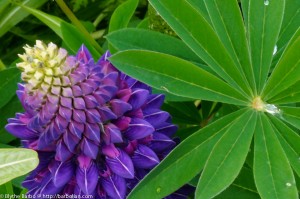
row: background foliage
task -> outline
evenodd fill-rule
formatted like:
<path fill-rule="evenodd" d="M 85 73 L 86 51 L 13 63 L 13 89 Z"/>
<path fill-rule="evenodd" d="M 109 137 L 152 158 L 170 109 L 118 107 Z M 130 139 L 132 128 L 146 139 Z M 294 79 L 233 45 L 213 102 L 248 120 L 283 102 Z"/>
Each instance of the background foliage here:
<path fill-rule="evenodd" d="M 181 138 L 181 144 L 133 190 L 128 198 L 162 198 L 187 183 L 196 187 L 194 198 L 299 198 L 300 152 L 300 140 L 299 136 L 300 124 L 300 55 L 300 2 L 296 0 L 171 0 L 149 0 L 149 6 L 147 1 L 129 0 L 108 0 L 104 1 L 90 0 L 71 1 L 67 4 L 73 12 L 64 7 L 63 1 L 27 0 L 14 2 L 3 0 L 0 4 L 0 69 L 0 124 L 1 148 L 19 147 L 21 143 L 3 129 L 7 119 L 14 116 L 15 112 L 21 112 L 22 108 L 15 94 L 17 84 L 20 80 L 20 73 L 15 67 L 18 53 L 22 52 L 22 46 L 33 43 L 38 39 L 59 44 L 73 54 L 83 42 L 97 60 L 107 48 L 114 54 L 111 60 L 116 67 L 130 75 L 154 87 L 156 92 L 164 92 L 167 100 L 163 108 L 172 114 L 173 120 L 180 128 L 176 135 Z M 11 193 L 25 192 L 20 185 L 22 177 L 8 182 L 0 187 L 0 192 Z M 6 157 L 4 148 L 0 155 Z"/>

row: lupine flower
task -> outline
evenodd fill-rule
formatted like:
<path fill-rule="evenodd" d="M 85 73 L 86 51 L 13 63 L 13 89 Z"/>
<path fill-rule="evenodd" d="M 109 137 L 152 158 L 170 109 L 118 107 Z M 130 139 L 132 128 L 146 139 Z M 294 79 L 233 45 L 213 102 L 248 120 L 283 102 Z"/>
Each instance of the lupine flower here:
<path fill-rule="evenodd" d="M 34 195 L 43 194 L 62 194 L 91 195 L 95 198 L 125 198 L 132 188 L 154 167 L 165 157 L 176 143 L 170 138 L 177 129 L 171 122 L 171 116 L 160 108 L 164 100 L 164 95 L 152 94 L 150 87 L 120 72 L 108 61 L 109 53 L 105 53 L 96 64 L 86 48 L 82 46 L 76 56 L 68 56 L 66 50 L 59 48 L 53 43 L 46 45 L 39 40 L 34 47 L 27 46 L 23 49 L 27 52 L 19 56 L 24 61 L 16 65 L 22 70 L 22 79 L 25 84 L 19 84 L 18 96 L 26 112 L 16 114 L 15 118 L 9 119 L 6 128 L 13 135 L 21 139 L 23 146 L 38 151 L 40 163 L 36 169 L 23 181 L 23 186 L 29 190 L 28 194 Z"/>

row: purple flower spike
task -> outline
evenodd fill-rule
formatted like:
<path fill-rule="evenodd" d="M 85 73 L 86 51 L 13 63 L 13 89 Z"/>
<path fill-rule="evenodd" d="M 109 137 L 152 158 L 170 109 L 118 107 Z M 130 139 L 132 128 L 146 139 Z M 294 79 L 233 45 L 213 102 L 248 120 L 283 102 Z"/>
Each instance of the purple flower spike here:
<path fill-rule="evenodd" d="M 164 95 L 152 94 L 151 87 L 124 74 L 115 68 L 108 60 L 110 53 L 106 52 L 96 64 L 85 46 L 81 47 L 76 56 L 68 56 L 66 50 L 59 48 L 53 43 L 46 45 L 41 41 L 37 41 L 34 47 L 26 46 L 24 55 L 19 55 L 23 61 L 16 66 L 22 70 L 22 79 L 25 84 L 19 84 L 17 93 L 26 113 L 17 113 L 15 118 L 9 119 L 5 129 L 20 139 L 23 146 L 38 151 L 40 164 L 24 181 L 23 186 L 28 189 L 28 194 L 61 194 L 91 195 L 96 199 L 112 198 L 121 199 L 125 198 L 138 182 L 169 153 L 176 143 L 170 138 L 178 128 L 171 123 L 170 115 L 160 109 L 164 100 Z"/>

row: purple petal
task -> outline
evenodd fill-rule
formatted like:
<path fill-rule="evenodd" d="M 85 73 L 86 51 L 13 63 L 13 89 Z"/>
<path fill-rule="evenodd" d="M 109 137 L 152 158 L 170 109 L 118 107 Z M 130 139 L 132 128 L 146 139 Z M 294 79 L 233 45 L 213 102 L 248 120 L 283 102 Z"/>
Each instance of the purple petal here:
<path fill-rule="evenodd" d="M 16 137 L 23 139 L 29 139 L 36 138 L 38 135 L 38 133 L 32 130 L 30 130 L 26 127 L 28 126 L 24 124 L 12 123 L 10 123 L 5 126 L 5 128 L 6 130 Z"/>
<path fill-rule="evenodd" d="M 158 126 L 167 120 L 170 116 L 168 112 L 162 111 L 158 109 L 151 109 L 145 112 L 144 113 L 144 119 L 153 125 L 153 127 L 157 127 Z"/>
<path fill-rule="evenodd" d="M 100 120 L 101 117 L 98 110 L 94 109 L 90 109 L 86 110 L 86 112 L 87 122 L 92 123 L 97 123 L 101 122 L 101 118 Z"/>
<path fill-rule="evenodd" d="M 73 109 L 73 119 L 77 122 L 82 123 L 86 123 L 86 116 L 84 111 L 80 110 Z"/>
<path fill-rule="evenodd" d="M 109 51 L 106 51 L 101 57 L 98 62 L 103 61 L 108 61 L 108 57 L 112 56 L 111 55 Z"/>
<path fill-rule="evenodd" d="M 111 100 L 110 103 L 112 111 L 119 117 L 123 115 L 124 115 L 124 113 L 132 109 L 132 106 L 129 104 L 121 100 L 115 99 L 113 100 Z"/>
<path fill-rule="evenodd" d="M 116 119 L 117 119 L 117 117 L 109 108 L 104 106 L 105 107 L 100 107 L 99 110 L 100 115 L 103 122 L 105 122 L 109 120 Z"/>
<path fill-rule="evenodd" d="M 121 89 L 123 90 L 119 90 L 117 93 L 117 97 L 123 101 L 128 102 L 128 101 L 131 96 L 131 89 Z"/>
<path fill-rule="evenodd" d="M 114 158 L 106 157 L 106 162 L 110 169 L 116 174 L 124 178 L 134 179 L 134 167 L 131 159 L 123 150 L 119 149 L 119 154 L 118 156 Z"/>
<path fill-rule="evenodd" d="M 62 140 L 59 140 L 57 144 L 56 153 L 55 159 L 59 161 L 63 161 L 63 162 L 69 159 L 73 156 L 73 153 L 69 151 L 69 150 L 65 144 Z"/>
<path fill-rule="evenodd" d="M 88 96 L 84 96 L 84 100 L 87 108 L 92 109 L 90 108 L 94 108 L 98 106 L 99 106 L 99 104 L 95 97 L 92 95 L 86 95 Z"/>
<path fill-rule="evenodd" d="M 102 148 L 102 153 L 106 156 L 111 157 L 109 158 L 114 158 L 118 156 L 119 156 L 120 151 L 113 145 L 115 144 L 111 144 L 109 145 L 104 145 Z"/>
<path fill-rule="evenodd" d="M 61 91 L 61 87 L 57 86 L 52 86 L 51 89 L 51 93 L 55 95 L 59 96 Z"/>
<path fill-rule="evenodd" d="M 84 62 L 85 63 L 87 63 L 91 58 L 92 60 L 92 57 L 90 53 L 87 48 L 83 45 L 82 45 L 78 51 L 76 57 L 77 59 Z"/>
<path fill-rule="evenodd" d="M 117 175 L 112 174 L 112 175 L 105 178 L 106 177 L 102 177 L 101 179 L 101 183 L 103 188 L 106 192 L 109 197 L 116 199 L 124 199 L 126 194 L 126 184 L 125 179 Z"/>
<path fill-rule="evenodd" d="M 139 108 L 143 105 L 144 105 L 148 97 L 149 93 L 149 91 L 142 89 L 137 89 L 133 91 L 130 98 L 128 102 L 129 103 L 132 105 L 132 109 L 134 110 Z"/>
<path fill-rule="evenodd" d="M 53 104 L 58 104 L 59 102 L 59 96 L 55 95 L 53 95 L 49 93 L 47 96 L 48 101 Z"/>
<path fill-rule="evenodd" d="M 65 97 L 73 97 L 73 93 L 71 88 L 69 87 L 64 87 L 62 88 L 63 92 L 62 90 L 62 95 Z"/>
<path fill-rule="evenodd" d="M 68 126 L 69 122 L 64 118 L 59 115 L 57 115 L 55 119 L 55 123 L 61 132 L 65 130 Z"/>
<path fill-rule="evenodd" d="M 100 144 L 100 128 L 98 124 L 91 124 L 87 123 L 85 126 L 85 130 L 84 135 L 91 140 L 95 141 L 96 143 Z"/>
<path fill-rule="evenodd" d="M 61 97 L 60 100 L 60 104 L 65 107 L 72 109 L 73 107 L 72 103 L 72 99 L 70 98 L 65 97 Z"/>
<path fill-rule="evenodd" d="M 74 98 L 74 107 L 77 109 L 86 109 L 85 103 L 83 99 L 84 98 L 79 97 L 78 98 Z"/>
<path fill-rule="evenodd" d="M 59 114 L 68 121 L 70 121 L 72 116 L 72 110 L 68 108 L 61 106 L 59 108 Z"/>
<path fill-rule="evenodd" d="M 77 183 L 79 187 L 83 192 L 85 194 L 91 194 L 95 191 L 97 183 L 98 183 L 98 170 L 95 164 L 93 163 L 91 163 L 89 167 L 78 167 L 76 173 L 76 177 Z"/>
<path fill-rule="evenodd" d="M 83 131 L 84 131 L 84 124 L 76 122 L 77 121 L 73 121 L 69 123 L 69 131 L 74 135 L 75 135 L 80 139 L 81 139 Z"/>
<path fill-rule="evenodd" d="M 130 140 L 139 139 L 143 138 L 153 133 L 154 131 L 154 129 L 152 125 L 146 121 L 141 119 L 135 118 L 134 117 L 131 121 L 131 122 L 128 127 L 128 128 L 125 133 L 126 137 Z"/>
<path fill-rule="evenodd" d="M 64 131 L 63 138 L 64 142 L 67 147 L 68 148 L 70 152 L 74 152 L 75 148 L 79 142 L 80 140 L 77 136 L 73 135 L 70 131 L 66 131 L 65 133 Z"/>
<path fill-rule="evenodd" d="M 83 95 L 82 91 L 80 87 L 76 85 L 74 85 L 73 87 L 72 85 L 72 90 L 75 97 L 78 97 Z"/>
<path fill-rule="evenodd" d="M 107 138 L 107 144 L 110 143 L 119 143 L 123 142 L 123 140 L 122 135 L 120 131 L 116 126 L 111 123 L 106 125 L 105 124 L 104 131 L 105 131 L 104 136 L 105 137 Z"/>
<path fill-rule="evenodd" d="M 162 105 L 164 101 L 165 97 L 163 94 L 156 95 L 152 94 L 154 95 L 150 95 L 148 98 L 148 100 L 146 104 L 147 104 L 147 107 L 156 108 L 158 108 L 159 109 Z"/>
<path fill-rule="evenodd" d="M 153 150 L 152 150 L 148 147 L 144 145 L 138 145 L 137 149 L 134 153 L 133 157 L 132 158 L 133 164 L 138 168 L 147 169 L 151 169 L 155 166 L 160 162 L 159 159 Z"/>
<path fill-rule="evenodd" d="M 87 95 L 91 94 L 94 90 L 94 88 L 90 85 L 86 83 L 81 83 L 80 85 L 83 95 Z"/>
<path fill-rule="evenodd" d="M 54 161 L 49 167 L 50 172 L 51 170 L 54 185 L 57 187 L 61 187 L 65 185 L 70 181 L 74 174 L 75 169 L 71 161 L 65 162 Z"/>
<path fill-rule="evenodd" d="M 70 79 L 66 76 L 62 76 L 61 78 L 62 82 L 62 85 L 65 86 L 71 85 L 71 83 Z"/>
<path fill-rule="evenodd" d="M 162 123 L 159 127 L 156 127 L 156 131 L 163 134 L 168 135 L 166 136 L 170 137 L 177 131 L 178 127 L 175 125 L 165 122 L 166 123 Z"/>
<path fill-rule="evenodd" d="M 156 133 L 153 133 L 152 141 L 150 142 L 149 146 L 153 151 L 157 152 L 161 152 L 176 145 L 176 143 L 167 136 L 163 134 L 155 132 Z"/>
<path fill-rule="evenodd" d="M 86 77 L 84 74 L 80 73 L 75 73 L 75 72 L 71 74 L 70 75 L 70 80 L 72 84 L 73 85 L 74 85 L 84 80 Z"/>
<path fill-rule="evenodd" d="M 92 141 L 88 140 L 87 138 L 83 138 L 81 142 L 81 149 L 85 155 L 94 159 L 98 158 L 97 157 L 98 152 L 99 148 L 99 146 Z"/>
<path fill-rule="evenodd" d="M 122 131 L 128 128 L 129 125 L 131 121 L 131 118 L 130 117 L 126 117 L 124 116 L 120 118 L 113 123 L 121 130 L 119 131 Z"/>

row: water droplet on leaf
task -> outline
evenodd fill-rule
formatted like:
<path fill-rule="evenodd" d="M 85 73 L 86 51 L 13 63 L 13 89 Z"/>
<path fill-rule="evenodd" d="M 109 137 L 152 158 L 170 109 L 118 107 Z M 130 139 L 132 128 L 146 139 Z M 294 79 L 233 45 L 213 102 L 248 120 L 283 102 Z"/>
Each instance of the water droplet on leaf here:
<path fill-rule="evenodd" d="M 264 0 L 264 5 L 267 5 L 265 6 L 269 5 L 269 0 Z"/>
<path fill-rule="evenodd" d="M 292 184 L 288 182 L 287 184 L 286 182 L 286 186 L 290 187 L 291 185 L 292 187 Z"/>
<path fill-rule="evenodd" d="M 277 46 L 276 44 L 273 51 L 273 55 L 275 55 L 277 51 Z"/>
<path fill-rule="evenodd" d="M 264 110 L 269 113 L 273 115 L 280 114 L 281 112 L 281 110 L 279 108 L 272 104 L 267 104 L 264 106 Z"/>

